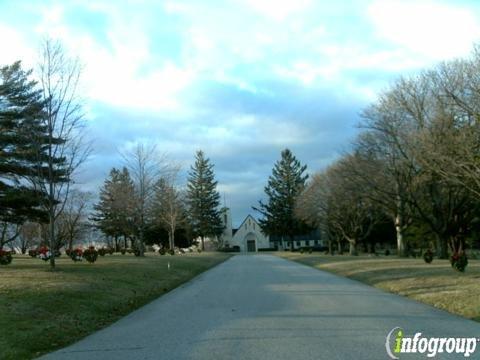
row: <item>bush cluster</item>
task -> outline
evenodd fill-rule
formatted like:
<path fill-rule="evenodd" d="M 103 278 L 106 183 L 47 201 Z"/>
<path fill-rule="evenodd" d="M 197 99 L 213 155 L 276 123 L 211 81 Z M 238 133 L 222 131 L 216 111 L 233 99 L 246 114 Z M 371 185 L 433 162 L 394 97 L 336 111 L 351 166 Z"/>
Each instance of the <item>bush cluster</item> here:
<path fill-rule="evenodd" d="M 465 252 L 461 251 L 462 252 L 455 253 L 450 257 L 451 266 L 455 269 L 461 272 L 464 272 L 468 264 L 468 260 L 467 256 Z"/>
<path fill-rule="evenodd" d="M 5 251 L 7 250 L 0 249 L 0 265 L 7 265 L 11 263 L 12 261 L 12 255 L 10 251 Z"/>
<path fill-rule="evenodd" d="M 89 263 L 93 263 L 97 260 L 99 253 L 100 252 L 96 250 L 94 246 L 90 246 L 89 248 L 83 251 L 83 256 Z"/>

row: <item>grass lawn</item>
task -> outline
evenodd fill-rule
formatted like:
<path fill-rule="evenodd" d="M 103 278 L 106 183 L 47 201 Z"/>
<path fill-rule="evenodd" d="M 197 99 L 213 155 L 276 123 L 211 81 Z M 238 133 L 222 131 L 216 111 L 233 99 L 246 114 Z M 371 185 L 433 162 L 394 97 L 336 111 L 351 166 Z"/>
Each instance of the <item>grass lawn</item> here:
<path fill-rule="evenodd" d="M 406 259 L 393 257 L 341 256 L 336 256 L 279 252 L 276 255 L 369 284 L 387 291 L 409 297 L 447 311 L 480 322 L 480 260 L 470 260 L 464 274 L 453 270 L 448 260 L 441 260 L 435 259 L 431 264 L 427 264 L 421 259 Z"/>
<path fill-rule="evenodd" d="M 230 255 L 219 253 L 201 253 L 176 256 L 147 254 L 145 258 L 137 258 L 131 255 L 116 255 L 101 257 L 93 265 L 85 262 L 75 263 L 64 255 L 58 259 L 57 271 L 53 272 L 49 270 L 49 265 L 41 260 L 18 255 L 14 257 L 12 264 L 0 267 L 0 359 L 29 359 L 65 346 L 97 330 L 106 326 L 135 309 L 149 302 L 211 267 L 227 259 Z M 169 261 L 171 270 L 166 267 Z"/>

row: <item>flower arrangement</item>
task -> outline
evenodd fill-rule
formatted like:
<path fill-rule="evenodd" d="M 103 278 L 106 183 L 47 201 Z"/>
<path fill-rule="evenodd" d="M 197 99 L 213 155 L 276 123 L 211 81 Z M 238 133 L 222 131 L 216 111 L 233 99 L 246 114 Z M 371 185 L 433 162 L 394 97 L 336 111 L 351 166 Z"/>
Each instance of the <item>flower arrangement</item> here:
<path fill-rule="evenodd" d="M 427 249 L 423 255 L 423 258 L 426 263 L 431 263 L 433 260 L 433 253 L 431 249 Z"/>
<path fill-rule="evenodd" d="M 451 265 L 453 268 L 461 272 L 464 272 L 468 264 L 468 259 L 466 253 L 462 251 L 453 254 L 450 259 Z"/>
<path fill-rule="evenodd" d="M 69 256 L 74 262 L 81 261 L 82 261 L 83 257 L 83 251 L 81 248 L 77 248 L 69 251 Z"/>
<path fill-rule="evenodd" d="M 50 260 L 50 259 L 52 256 L 52 254 L 50 250 L 46 246 L 42 246 L 37 250 L 38 254 L 38 256 L 41 260 L 46 261 Z"/>
<path fill-rule="evenodd" d="M 99 253 L 100 252 L 96 250 L 94 246 L 90 246 L 89 248 L 83 251 L 83 258 L 85 258 L 89 263 L 93 263 L 97 260 Z"/>
<path fill-rule="evenodd" d="M 7 265 L 11 263 L 12 261 L 12 255 L 10 251 L 6 251 L 2 249 L 0 249 L 0 265 Z"/>

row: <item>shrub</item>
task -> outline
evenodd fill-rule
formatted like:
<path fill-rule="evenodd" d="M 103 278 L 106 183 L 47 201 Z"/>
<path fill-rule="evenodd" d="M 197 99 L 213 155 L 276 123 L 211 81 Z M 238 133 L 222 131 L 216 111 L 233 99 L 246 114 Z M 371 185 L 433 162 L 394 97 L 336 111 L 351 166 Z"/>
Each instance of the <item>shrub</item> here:
<path fill-rule="evenodd" d="M 115 251 L 113 247 L 107 247 L 106 251 L 109 255 L 113 255 Z"/>
<path fill-rule="evenodd" d="M 83 250 L 80 248 L 76 248 L 76 249 L 69 251 L 69 256 L 74 262 L 81 261 L 82 261 L 83 257 Z"/>
<path fill-rule="evenodd" d="M 50 250 L 45 246 L 43 246 L 38 249 L 38 257 L 42 260 L 46 262 L 47 261 L 52 257 L 52 254 Z"/>
<path fill-rule="evenodd" d="M 464 272 L 468 264 L 468 260 L 467 256 L 465 252 L 461 251 L 453 254 L 450 259 L 451 265 L 453 268 L 461 272 Z"/>
<path fill-rule="evenodd" d="M 127 253 L 132 254 L 134 252 L 130 247 L 128 250 L 127 248 Z"/>
<path fill-rule="evenodd" d="M 11 263 L 12 261 L 12 255 L 10 251 L 6 251 L 2 249 L 0 249 L 0 265 L 7 265 Z"/>
<path fill-rule="evenodd" d="M 30 249 L 28 252 L 28 255 L 33 258 L 36 258 L 38 255 L 38 250 L 34 249 Z"/>
<path fill-rule="evenodd" d="M 385 251 L 385 256 L 389 256 L 390 255 L 390 251 L 391 250 L 387 249 Z"/>
<path fill-rule="evenodd" d="M 89 263 L 93 263 L 97 260 L 99 253 L 95 248 L 94 246 L 90 246 L 89 248 L 83 251 L 83 256 Z"/>
<path fill-rule="evenodd" d="M 429 248 L 428 251 L 427 249 L 423 255 L 423 258 L 426 263 L 431 263 L 433 260 L 433 253 Z"/>
<path fill-rule="evenodd" d="M 174 249 L 169 249 L 168 252 L 170 255 L 175 255 L 175 253 Z"/>
<path fill-rule="evenodd" d="M 165 248 L 160 248 L 158 251 L 160 255 L 165 255 L 166 253 L 166 252 Z"/>
<path fill-rule="evenodd" d="M 309 254 L 312 254 L 313 250 L 312 248 L 309 248 L 308 251 Z"/>
<path fill-rule="evenodd" d="M 123 248 L 121 248 L 120 251 L 122 255 L 125 255 L 127 251 L 127 249 Z"/>
<path fill-rule="evenodd" d="M 197 248 L 197 252 L 200 253 L 202 252 L 201 248 Z"/>
<path fill-rule="evenodd" d="M 106 255 L 107 251 L 107 249 L 103 247 L 98 250 L 98 255 L 102 256 L 102 257 Z"/>
<path fill-rule="evenodd" d="M 304 249 L 302 247 L 300 250 L 301 255 L 302 254 L 304 253 Z"/>
<path fill-rule="evenodd" d="M 72 250 L 69 248 L 68 247 L 65 251 L 66 255 L 70 257 L 73 250 Z"/>

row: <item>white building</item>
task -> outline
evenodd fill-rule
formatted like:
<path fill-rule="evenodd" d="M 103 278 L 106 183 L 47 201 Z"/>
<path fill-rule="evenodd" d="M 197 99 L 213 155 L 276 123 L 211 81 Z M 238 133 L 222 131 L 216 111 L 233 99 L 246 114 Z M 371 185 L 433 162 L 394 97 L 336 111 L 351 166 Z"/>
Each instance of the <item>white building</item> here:
<path fill-rule="evenodd" d="M 233 229 L 232 224 L 232 220 L 230 211 L 227 207 L 222 214 L 225 227 L 221 239 L 224 247 L 238 247 L 241 252 L 256 252 L 260 249 L 266 249 L 270 247 L 269 237 L 264 234 L 255 218 L 250 215 L 247 216 L 238 229 Z"/>

